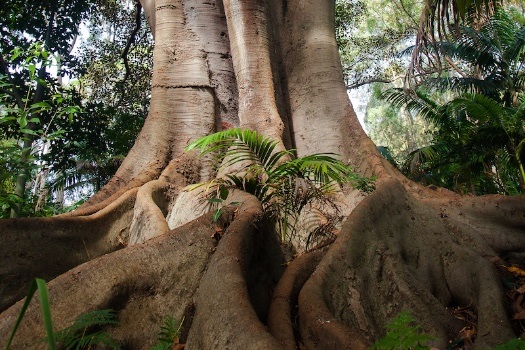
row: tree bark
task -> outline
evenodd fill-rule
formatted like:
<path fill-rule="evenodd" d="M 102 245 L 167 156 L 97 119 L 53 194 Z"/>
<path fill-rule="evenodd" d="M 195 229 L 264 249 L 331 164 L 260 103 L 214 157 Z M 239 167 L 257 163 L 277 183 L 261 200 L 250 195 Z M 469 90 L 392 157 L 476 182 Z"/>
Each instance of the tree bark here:
<path fill-rule="evenodd" d="M 456 340 L 468 322 L 456 319 L 457 310 L 468 308 L 475 315 L 476 347 L 486 348 L 520 335 L 519 321 L 513 320 L 498 266 L 525 265 L 525 202 L 523 197 L 462 197 L 442 189 L 432 190 L 410 182 L 385 161 L 362 130 L 346 94 L 334 33 L 334 1 L 282 0 L 251 1 L 227 0 L 142 0 L 142 4 L 155 38 L 151 107 L 147 121 L 132 150 L 111 182 L 78 211 L 50 219 L 1 220 L 0 311 L 0 346 L 4 345 L 22 304 L 18 301 L 34 277 L 47 278 L 56 328 L 65 328 L 75 317 L 89 310 L 111 308 L 116 311 L 121 325 L 107 329 L 125 348 L 148 349 L 153 345 L 165 315 L 184 320 L 181 339 L 189 349 L 230 348 L 234 349 L 327 348 L 364 349 L 385 334 L 385 325 L 404 309 L 410 312 L 425 331 L 436 337 L 432 345 L 444 348 L 449 341 Z M 229 199 L 243 204 L 226 210 L 217 223 L 208 215 L 201 216 L 199 205 L 191 205 L 184 187 L 212 176 L 210 164 L 183 153 L 184 146 L 195 138 L 232 126 L 249 127 L 276 139 L 281 147 L 295 148 L 298 155 L 327 152 L 336 153 L 362 175 L 377 177 L 375 192 L 367 196 L 352 188 L 343 188 L 338 200 L 348 217 L 333 245 L 294 258 L 287 252 L 263 217 L 261 206 L 252 196 Z M 39 338 L 44 334 L 36 301 L 32 303 L 12 349 L 44 348 Z M 175 222 L 186 225 L 169 228 Z"/>

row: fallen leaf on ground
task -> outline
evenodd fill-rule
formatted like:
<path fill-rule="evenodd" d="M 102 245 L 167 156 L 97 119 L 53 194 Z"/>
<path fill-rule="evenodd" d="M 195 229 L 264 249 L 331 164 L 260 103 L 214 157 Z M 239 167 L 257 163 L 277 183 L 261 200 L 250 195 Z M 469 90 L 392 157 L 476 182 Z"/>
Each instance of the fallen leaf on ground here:
<path fill-rule="evenodd" d="M 514 266 L 509 266 L 511 267 L 505 267 L 509 272 L 514 273 L 514 274 L 520 276 L 524 276 L 525 278 L 525 271 L 519 268 Z"/>

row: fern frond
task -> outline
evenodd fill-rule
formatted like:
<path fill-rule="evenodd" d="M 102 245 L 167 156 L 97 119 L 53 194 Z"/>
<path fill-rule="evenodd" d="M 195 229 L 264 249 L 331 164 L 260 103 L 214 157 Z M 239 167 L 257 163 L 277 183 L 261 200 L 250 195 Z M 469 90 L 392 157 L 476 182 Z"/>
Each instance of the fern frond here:
<path fill-rule="evenodd" d="M 86 335 L 82 336 L 77 342 L 66 345 L 66 350 L 75 349 L 93 349 L 94 346 L 105 345 L 107 348 L 115 350 L 120 350 L 120 346 L 118 342 L 113 338 L 104 332 L 96 332 Z"/>
<path fill-rule="evenodd" d="M 99 330 L 99 329 L 104 327 L 118 325 L 119 323 L 116 319 L 116 314 L 114 310 L 108 309 L 104 310 L 96 310 L 85 313 L 78 316 L 74 323 L 70 326 L 62 330 L 55 333 L 56 342 L 62 343 L 67 350 L 72 349 L 79 349 L 88 348 L 98 344 L 103 344 L 112 349 L 120 349 L 117 341 L 104 332 Z"/>
<path fill-rule="evenodd" d="M 158 335 L 158 340 L 152 348 L 152 350 L 167 350 L 171 349 L 174 344 L 178 344 L 181 336 L 181 332 L 182 326 L 184 322 L 184 317 L 181 322 L 177 322 L 172 316 L 167 316 L 163 321 L 161 328 Z"/>

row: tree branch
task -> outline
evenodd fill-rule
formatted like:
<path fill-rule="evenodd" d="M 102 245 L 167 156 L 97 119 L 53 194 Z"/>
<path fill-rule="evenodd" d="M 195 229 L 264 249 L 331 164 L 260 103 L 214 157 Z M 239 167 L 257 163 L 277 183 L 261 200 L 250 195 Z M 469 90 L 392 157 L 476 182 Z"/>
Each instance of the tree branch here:
<path fill-rule="evenodd" d="M 461 77 L 466 78 L 467 75 L 455 64 L 449 56 L 445 56 L 444 58 L 445 60 Z"/>
<path fill-rule="evenodd" d="M 372 79 L 371 79 L 356 83 L 349 85 L 346 86 L 347 90 L 349 90 L 360 87 L 361 86 L 373 83 L 391 83 L 393 80 L 388 79 L 374 78 Z"/>
<path fill-rule="evenodd" d="M 130 74 L 129 63 L 127 55 L 128 55 L 131 45 L 131 44 L 135 42 L 135 38 L 141 26 L 141 14 L 142 6 L 139 0 L 135 1 L 136 6 L 135 23 L 135 27 L 133 31 L 128 39 L 125 47 L 120 57 L 124 60 L 125 70 L 125 76 L 121 83 L 126 81 Z"/>
<path fill-rule="evenodd" d="M 412 17 L 412 16 L 406 8 L 403 2 L 403 0 L 400 0 L 399 2 L 401 6 L 402 10 L 414 24 L 416 29 L 418 26 L 418 21 Z"/>

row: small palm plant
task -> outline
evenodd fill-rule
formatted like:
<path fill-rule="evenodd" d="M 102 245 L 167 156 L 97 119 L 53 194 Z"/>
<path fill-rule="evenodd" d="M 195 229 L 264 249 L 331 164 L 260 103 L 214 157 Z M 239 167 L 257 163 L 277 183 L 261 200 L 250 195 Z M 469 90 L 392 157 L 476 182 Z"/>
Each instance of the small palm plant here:
<path fill-rule="evenodd" d="M 220 165 L 219 170 L 225 171 L 235 167 L 241 169 L 228 173 L 222 177 L 195 186 L 195 188 L 205 185 L 213 203 L 226 199 L 230 189 L 240 189 L 257 197 L 261 202 L 266 213 L 276 221 L 283 241 L 287 238 L 288 233 L 293 233 L 300 214 L 305 207 L 314 203 L 329 206 L 337 212 L 337 207 L 328 195 L 335 191 L 340 184 L 351 183 L 354 187 L 366 190 L 371 190 L 370 181 L 359 176 L 347 165 L 337 159 L 335 154 L 315 154 L 297 158 L 291 150 L 276 151 L 277 142 L 254 131 L 245 129 L 229 129 L 200 138 L 186 147 L 187 152 L 194 149 L 200 150 L 200 155 L 213 154 Z"/>

